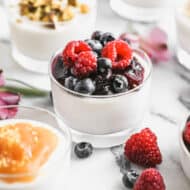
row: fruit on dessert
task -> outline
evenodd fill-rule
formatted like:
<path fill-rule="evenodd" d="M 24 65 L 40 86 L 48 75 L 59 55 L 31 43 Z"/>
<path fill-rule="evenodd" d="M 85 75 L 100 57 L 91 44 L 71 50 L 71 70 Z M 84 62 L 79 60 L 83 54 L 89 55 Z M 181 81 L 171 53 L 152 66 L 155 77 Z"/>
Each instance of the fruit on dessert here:
<path fill-rule="evenodd" d="M 159 148 L 157 142 L 157 138 L 155 134 L 148 128 L 146 128 L 141 131 L 141 132 L 134 134 L 126 141 L 124 151 L 126 157 L 132 162 L 141 166 L 148 167 L 154 167 L 162 162 L 162 156 Z"/>
<path fill-rule="evenodd" d="M 138 171 L 132 170 L 130 170 L 126 172 L 123 176 L 122 180 L 125 187 L 129 188 L 133 188 L 134 184 L 135 184 L 139 176 L 140 175 L 136 172 Z"/>
<path fill-rule="evenodd" d="M 62 85 L 69 89 L 80 93 L 92 95 L 110 95 L 125 92 L 134 88 L 141 84 L 144 80 L 145 70 L 143 66 L 129 45 L 126 41 L 120 39 L 116 39 L 113 34 L 106 32 L 96 31 L 92 34 L 91 39 L 73 41 L 69 42 L 63 50 L 62 53 L 56 56 L 53 61 L 53 74 L 57 81 Z"/>
<path fill-rule="evenodd" d="M 89 13 L 90 9 L 87 4 L 81 3 L 80 3 L 76 0 L 68 1 L 66 4 L 62 2 L 64 1 L 47 0 L 20 0 L 19 5 L 20 12 L 21 16 L 27 17 L 29 19 L 33 21 L 39 21 L 48 24 L 46 25 L 55 28 L 55 24 L 56 22 L 60 22 L 72 20 L 75 16 L 76 11 L 80 12 L 80 13 L 84 14 Z"/>
<path fill-rule="evenodd" d="M 133 190 L 164 190 L 166 189 L 163 177 L 161 175 L 158 170 L 151 168 L 149 169 L 144 170 L 140 176 L 138 178 L 134 186 Z"/>
<path fill-rule="evenodd" d="M 188 145 L 190 145 L 190 122 L 189 120 L 186 124 L 183 134 L 183 138 L 185 143 Z"/>
<path fill-rule="evenodd" d="M 45 128 L 38 126 L 25 122 L 18 122 L 11 124 L 6 124 L 0 128 L 0 174 L 16 174 L 14 175 L 24 174 L 28 173 L 28 175 L 18 176 L 13 177 L 13 176 L 9 177 L 9 176 L 1 178 L 0 179 L 4 181 L 9 183 L 18 182 L 28 182 L 34 180 L 37 175 L 40 168 L 46 163 L 56 147 L 58 142 L 57 136 L 49 130 Z"/>
<path fill-rule="evenodd" d="M 82 159 L 85 158 L 86 158 L 92 155 L 93 151 L 93 146 L 89 143 L 85 142 L 81 142 L 81 143 L 76 144 L 74 148 L 74 151 L 77 157 Z"/>

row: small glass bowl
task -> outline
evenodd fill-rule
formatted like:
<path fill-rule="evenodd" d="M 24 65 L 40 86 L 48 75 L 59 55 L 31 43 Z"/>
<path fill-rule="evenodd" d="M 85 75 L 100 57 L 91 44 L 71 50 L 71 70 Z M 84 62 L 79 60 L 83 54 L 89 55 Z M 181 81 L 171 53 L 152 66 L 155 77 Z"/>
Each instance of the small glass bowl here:
<path fill-rule="evenodd" d="M 72 40 L 82 39 L 86 39 L 93 31 L 95 26 L 96 16 L 96 0 L 91 1 L 89 0 L 79 0 L 86 3 L 90 6 L 90 12 L 87 14 L 81 14 L 77 13 L 74 19 L 70 21 L 60 22 L 56 22 L 56 28 L 54 29 L 47 27 L 49 23 L 45 23 L 36 21 L 31 21 L 24 17 L 19 14 L 18 4 L 20 0 L 3 0 L 6 7 L 9 20 L 10 31 L 12 44 L 12 55 L 15 61 L 24 68 L 30 71 L 39 73 L 48 74 L 48 66 L 49 60 L 53 52 L 65 45 Z"/>
<path fill-rule="evenodd" d="M 151 61 L 147 55 L 141 50 L 134 50 L 134 54 L 140 58 L 145 69 L 145 78 L 142 84 L 138 86 L 133 89 L 123 93 L 112 95 L 102 96 L 86 95 L 75 92 L 68 89 L 61 85 L 54 77 L 52 72 L 54 68 L 55 63 L 54 58 L 62 51 L 58 51 L 52 59 L 50 64 L 49 71 L 51 82 L 54 106 L 56 114 L 60 116 L 64 121 L 71 129 L 73 139 L 75 142 L 86 141 L 92 143 L 94 147 L 101 148 L 109 147 L 121 144 L 126 140 L 128 134 L 132 131 L 140 127 L 147 111 L 149 106 L 149 95 L 151 76 L 151 71 L 152 66 Z"/>
<path fill-rule="evenodd" d="M 45 190 L 51 190 L 56 189 L 65 188 L 67 184 L 66 183 L 68 175 L 70 165 L 71 147 L 71 135 L 69 130 L 61 120 L 54 114 L 46 110 L 39 108 L 34 107 L 16 106 L 0 106 L 1 111 L 3 109 L 14 110 L 12 111 L 18 110 L 15 116 L 11 117 L 11 119 L 4 120 L 0 120 L 0 124 L 2 126 L 8 122 L 9 123 L 16 121 L 36 122 L 43 125 L 44 124 L 51 128 L 62 138 L 59 140 L 63 139 L 64 145 L 59 147 L 58 151 L 56 151 L 56 156 L 48 165 L 44 164 L 40 169 L 37 174 L 35 172 L 35 177 L 33 181 L 29 182 L 22 182 L 6 183 L 3 179 L 9 178 L 7 179 L 15 178 L 19 180 L 20 177 L 27 177 L 34 176 L 34 173 L 14 174 L 15 175 L 9 174 L 0 174 L 0 190 Z M 61 140 L 58 144 L 62 145 Z"/>

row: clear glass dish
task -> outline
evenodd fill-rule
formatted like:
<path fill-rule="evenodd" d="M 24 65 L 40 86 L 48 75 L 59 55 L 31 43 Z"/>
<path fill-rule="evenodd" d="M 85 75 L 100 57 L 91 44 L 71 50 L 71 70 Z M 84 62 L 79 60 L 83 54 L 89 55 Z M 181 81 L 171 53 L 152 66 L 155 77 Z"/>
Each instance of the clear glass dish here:
<path fill-rule="evenodd" d="M 135 130 L 141 126 L 144 118 L 148 110 L 149 104 L 149 95 L 151 76 L 152 66 L 151 61 L 147 55 L 143 51 L 139 50 L 134 50 L 134 55 L 140 59 L 142 64 L 145 69 L 145 77 L 143 83 L 135 88 L 124 93 L 117 94 L 113 95 L 101 96 L 84 95 L 70 90 L 61 85 L 54 77 L 52 71 L 53 71 L 55 62 L 54 59 L 61 51 L 58 51 L 53 57 L 50 64 L 49 71 L 51 82 L 54 106 L 55 111 L 57 115 L 59 115 L 70 128 L 72 133 L 73 139 L 76 142 L 84 141 L 91 142 L 94 146 L 99 148 L 110 147 L 116 145 L 122 144 L 125 140 L 127 136 L 131 131 Z"/>
<path fill-rule="evenodd" d="M 54 156 L 53 156 L 43 165 L 35 176 L 34 180 L 27 182 L 18 182 L 8 183 L 4 180 L 9 179 L 17 179 L 25 177 L 29 177 L 34 175 L 32 172 L 20 174 L 0 174 L 0 190 L 45 190 L 52 190 L 61 188 L 65 189 L 69 170 L 70 163 L 71 143 L 71 135 L 69 130 L 61 120 L 56 116 L 52 113 L 46 110 L 39 108 L 34 107 L 16 106 L 0 106 L 0 110 L 4 109 L 13 110 L 17 109 L 18 110 L 15 116 L 10 119 L 0 121 L 0 125 L 4 126 L 3 125 L 8 123 L 21 122 L 25 121 L 28 122 L 33 122 L 41 124 L 47 125 L 60 137 L 56 149 L 55 154 L 53 151 Z"/>
<path fill-rule="evenodd" d="M 93 32 L 95 24 L 96 18 L 96 0 L 80 0 L 80 2 L 84 2 L 88 4 L 90 8 L 90 12 L 87 14 L 83 14 L 75 13 L 75 17 L 71 21 L 59 22 L 56 23 L 56 28 L 52 29 L 52 28 L 47 27 L 49 23 L 44 23 L 36 21 L 32 21 L 20 15 L 19 10 L 18 4 L 20 0 L 3 0 L 6 7 L 7 13 L 9 19 L 9 23 L 12 45 L 12 55 L 15 61 L 19 64 L 24 68 L 30 71 L 47 74 L 48 72 L 48 66 L 49 60 L 53 52 L 62 47 L 69 41 L 81 39 L 85 39 Z"/>

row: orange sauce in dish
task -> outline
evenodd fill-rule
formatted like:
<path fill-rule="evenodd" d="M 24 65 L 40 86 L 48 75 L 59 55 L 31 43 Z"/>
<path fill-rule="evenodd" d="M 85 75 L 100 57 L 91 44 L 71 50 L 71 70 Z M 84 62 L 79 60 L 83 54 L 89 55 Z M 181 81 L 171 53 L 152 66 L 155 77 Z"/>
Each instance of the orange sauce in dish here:
<path fill-rule="evenodd" d="M 11 124 L 6 124 L 0 128 L 0 179 L 7 183 L 20 182 L 29 182 L 33 181 L 36 177 L 38 172 L 42 165 L 46 163 L 56 147 L 58 142 L 58 138 L 55 133 L 50 130 L 49 129 L 25 122 L 18 122 Z"/>

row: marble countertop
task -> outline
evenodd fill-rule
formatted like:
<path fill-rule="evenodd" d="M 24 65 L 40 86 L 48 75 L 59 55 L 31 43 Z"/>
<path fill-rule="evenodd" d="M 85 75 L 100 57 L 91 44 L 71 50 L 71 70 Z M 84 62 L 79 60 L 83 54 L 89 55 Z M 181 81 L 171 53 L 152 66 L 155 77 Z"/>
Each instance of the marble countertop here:
<path fill-rule="evenodd" d="M 163 163 L 158 167 L 164 177 L 166 184 L 168 190 L 190 190 L 190 183 L 184 174 L 180 164 L 179 155 L 178 135 L 180 126 L 186 118 L 189 112 L 189 111 L 179 100 L 180 93 L 189 88 L 189 80 L 179 75 L 175 60 L 174 59 L 168 63 L 163 63 L 155 65 L 153 70 L 150 105 L 150 113 L 145 120 L 144 127 L 149 127 L 157 134 L 159 143 L 163 157 Z M 70 176 L 68 190 L 80 189 L 87 190 L 91 189 L 92 190 L 123 190 L 125 189 L 121 181 L 122 176 L 116 163 L 114 153 L 117 148 L 113 149 L 95 150 L 94 154 L 89 159 L 83 160 L 77 160 L 73 154 L 72 158 Z M 11 45 L 5 40 L 1 40 L 0 45 L 0 66 L 5 72 L 6 76 L 10 76 L 13 78 L 21 78 L 35 85 L 44 86 L 48 89 L 49 82 L 47 76 L 41 76 L 27 72 L 21 68 L 12 60 L 10 50 L 11 52 Z M 105 31 L 112 31 L 117 34 L 125 31 L 127 26 L 126 21 L 118 17 L 109 7 L 109 0 L 99 1 L 99 8 L 96 28 Z M 35 98 L 37 99 L 23 99 L 21 103 L 27 105 L 40 106 L 52 110 L 52 108 L 47 99 Z M 7 34 L 6 23 L 4 23 L 4 27 L 1 27 L 0 36 L 6 38 Z M 3 22 L 3 18 L 0 16 L 0 22 Z M 168 24 L 162 24 L 165 29 Z"/>

